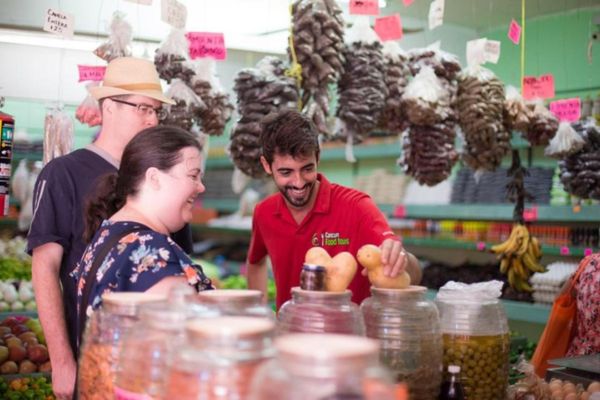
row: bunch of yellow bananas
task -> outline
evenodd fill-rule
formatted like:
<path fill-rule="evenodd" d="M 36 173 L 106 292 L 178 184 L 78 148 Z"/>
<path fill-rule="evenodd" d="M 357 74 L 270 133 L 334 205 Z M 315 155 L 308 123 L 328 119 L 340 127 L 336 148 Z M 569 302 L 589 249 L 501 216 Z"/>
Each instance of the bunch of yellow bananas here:
<path fill-rule="evenodd" d="M 532 236 L 524 225 L 515 223 L 508 239 L 502 243 L 491 247 L 492 252 L 496 254 L 500 260 L 500 270 L 503 274 L 507 274 L 509 285 L 514 289 L 518 291 L 532 292 L 532 288 L 528 282 L 530 276 L 535 272 L 546 272 L 546 268 L 539 263 L 542 255 L 541 248 L 538 240 Z"/>

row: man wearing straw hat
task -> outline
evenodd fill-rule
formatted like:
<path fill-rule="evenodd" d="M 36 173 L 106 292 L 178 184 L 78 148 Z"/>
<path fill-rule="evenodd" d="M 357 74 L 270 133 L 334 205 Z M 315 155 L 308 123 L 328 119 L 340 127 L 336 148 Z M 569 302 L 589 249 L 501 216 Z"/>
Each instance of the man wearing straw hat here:
<path fill-rule="evenodd" d="M 52 365 L 52 388 L 59 399 L 72 399 L 76 373 L 76 352 L 75 343 L 76 291 L 75 282 L 68 276 L 82 255 L 86 245 L 82 238 L 84 227 L 84 210 L 86 197 L 93 189 L 97 178 L 118 168 L 124 147 L 137 133 L 146 128 L 157 125 L 162 112 L 162 103 L 175 104 L 172 100 L 164 96 L 155 67 L 150 61 L 129 57 L 116 58 L 108 64 L 102 85 L 90 89 L 91 94 L 99 101 L 102 117 L 102 126 L 97 140 L 85 148 L 55 159 L 48 163 L 41 172 L 35 186 L 32 223 L 28 238 L 28 251 L 32 256 L 32 277 L 39 316 L 45 335 Z"/>

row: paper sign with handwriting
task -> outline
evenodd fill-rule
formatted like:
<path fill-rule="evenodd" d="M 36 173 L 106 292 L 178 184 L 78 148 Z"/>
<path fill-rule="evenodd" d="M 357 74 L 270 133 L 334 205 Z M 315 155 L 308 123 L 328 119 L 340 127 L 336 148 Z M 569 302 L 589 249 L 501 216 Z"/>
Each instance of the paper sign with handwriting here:
<path fill-rule="evenodd" d="M 152 0 L 126 0 L 126 1 L 139 4 L 142 5 L 152 5 Z"/>
<path fill-rule="evenodd" d="M 429 29 L 431 30 L 443 24 L 443 20 L 445 4 L 445 0 L 435 0 L 431 2 L 428 16 L 429 24 Z"/>
<path fill-rule="evenodd" d="M 106 66 L 96 66 L 78 65 L 79 77 L 79 82 L 86 81 L 102 81 L 106 70 Z"/>
<path fill-rule="evenodd" d="M 349 13 L 355 15 L 379 15 L 379 4 L 378 0 L 350 0 L 349 7 Z"/>
<path fill-rule="evenodd" d="M 381 41 L 396 40 L 401 39 L 403 35 L 401 19 L 399 14 L 394 14 L 389 16 L 377 18 L 375 20 L 375 24 L 374 28 L 379 37 Z"/>
<path fill-rule="evenodd" d="M 403 0 L 403 2 L 404 6 L 408 7 L 409 6 L 415 1 L 413 0 Z"/>
<path fill-rule="evenodd" d="M 533 221 L 537 221 L 538 219 L 538 211 L 537 207 L 532 207 L 530 208 L 525 208 L 523 212 L 523 217 L 524 221 L 528 222 Z"/>
<path fill-rule="evenodd" d="M 486 62 L 485 53 L 485 47 L 487 40 L 486 38 L 479 38 L 481 39 L 472 40 L 467 42 L 466 53 L 467 62 L 468 66 L 480 65 Z"/>
<path fill-rule="evenodd" d="M 501 42 L 492 40 L 486 40 L 484 50 L 485 61 L 496 64 L 498 61 L 500 56 L 500 52 Z"/>
<path fill-rule="evenodd" d="M 179 29 L 184 29 L 186 24 L 187 16 L 187 10 L 186 6 L 176 0 L 162 0 L 161 7 L 161 20 L 167 23 L 173 27 Z"/>
<path fill-rule="evenodd" d="M 191 59 L 204 58 L 213 58 L 217 60 L 225 60 L 227 55 L 223 33 L 197 32 L 188 32 L 186 35 L 189 45 L 189 54 Z"/>
<path fill-rule="evenodd" d="M 74 18 L 72 14 L 66 13 L 61 11 L 55 10 L 49 8 L 46 13 L 45 18 L 43 30 L 61 36 L 69 38 L 73 37 L 74 29 Z"/>
<path fill-rule="evenodd" d="M 510 24 L 508 32 L 508 37 L 513 43 L 517 45 L 520 43 L 521 31 L 522 29 L 520 25 L 513 19 Z"/>
<path fill-rule="evenodd" d="M 550 111 L 561 121 L 572 122 L 579 121 L 581 114 L 581 103 L 579 98 L 572 98 L 570 99 L 566 99 L 555 101 L 550 103 Z"/>
<path fill-rule="evenodd" d="M 552 74 L 546 74 L 538 77 L 532 76 L 527 76 L 523 78 L 523 91 L 522 95 L 525 100 L 530 100 L 538 98 L 543 99 L 553 98 L 555 95 L 554 83 L 554 79 Z"/>

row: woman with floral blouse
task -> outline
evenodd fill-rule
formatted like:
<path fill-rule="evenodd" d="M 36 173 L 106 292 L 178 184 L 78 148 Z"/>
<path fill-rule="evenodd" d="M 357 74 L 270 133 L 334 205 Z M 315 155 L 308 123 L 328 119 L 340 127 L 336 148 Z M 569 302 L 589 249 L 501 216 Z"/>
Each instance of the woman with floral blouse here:
<path fill-rule="evenodd" d="M 191 220 L 194 201 L 205 189 L 202 183 L 201 158 L 201 146 L 194 135 L 177 127 L 159 126 L 143 130 L 133 138 L 125 148 L 118 173 L 109 174 L 103 177 L 98 184 L 93 198 L 89 199 L 86 209 L 86 227 L 85 238 L 89 244 L 72 275 L 77 281 L 77 308 L 79 317 L 81 308 L 85 306 L 87 317 L 102 304 L 102 294 L 117 291 L 145 291 L 157 293 L 166 293 L 179 282 L 186 282 L 198 290 L 213 289 L 211 281 L 205 275 L 201 267 L 193 262 L 187 254 L 170 238 L 169 234 L 178 230 Z M 97 256 L 102 258 L 95 274 L 89 274 Z M 86 282 L 92 278 L 88 299 L 84 299 Z"/>

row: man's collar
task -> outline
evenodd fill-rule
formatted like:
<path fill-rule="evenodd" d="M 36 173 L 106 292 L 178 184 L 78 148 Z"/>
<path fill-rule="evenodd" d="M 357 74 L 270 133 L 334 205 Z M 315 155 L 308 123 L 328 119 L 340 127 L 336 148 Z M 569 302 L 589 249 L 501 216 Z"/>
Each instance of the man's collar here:
<path fill-rule="evenodd" d="M 118 169 L 120 164 L 118 160 L 117 160 L 113 157 L 106 151 L 98 146 L 92 143 L 88 144 L 85 148 L 90 151 L 91 151 L 99 156 Z"/>

